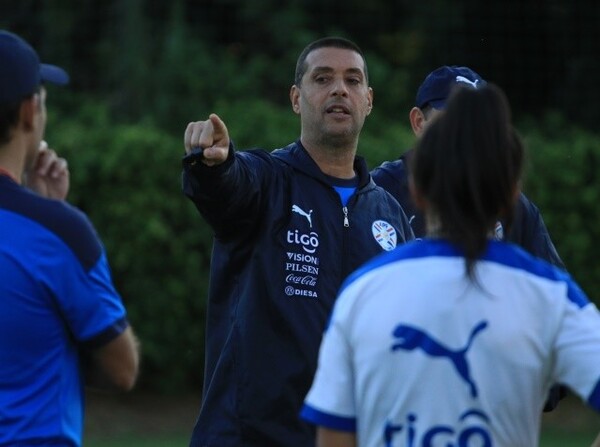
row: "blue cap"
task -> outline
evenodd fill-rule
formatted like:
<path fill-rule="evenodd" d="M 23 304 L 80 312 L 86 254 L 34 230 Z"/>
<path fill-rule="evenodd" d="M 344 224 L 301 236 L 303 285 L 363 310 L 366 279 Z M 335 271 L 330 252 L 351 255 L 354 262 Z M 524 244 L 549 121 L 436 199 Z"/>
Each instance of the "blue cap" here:
<path fill-rule="evenodd" d="M 436 109 L 444 109 L 446 101 L 453 87 L 458 84 L 469 87 L 478 88 L 482 86 L 486 83 L 479 75 L 468 67 L 454 66 L 442 66 L 430 73 L 418 89 L 416 99 L 416 107 L 422 108 L 429 104 Z"/>
<path fill-rule="evenodd" d="M 59 67 L 52 65 L 40 63 L 39 57 L 35 50 L 24 40 L 18 36 L 7 31 L 0 30 L 0 103 L 13 103 L 24 99 L 35 92 L 43 81 L 61 85 L 69 83 L 69 76 L 66 71 Z"/>

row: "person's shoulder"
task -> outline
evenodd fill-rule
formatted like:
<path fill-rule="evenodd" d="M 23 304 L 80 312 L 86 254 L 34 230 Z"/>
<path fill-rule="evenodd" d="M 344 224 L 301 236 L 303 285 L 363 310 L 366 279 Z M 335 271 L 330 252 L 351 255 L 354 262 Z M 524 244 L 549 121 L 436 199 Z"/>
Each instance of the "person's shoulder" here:
<path fill-rule="evenodd" d="M 502 241 L 490 241 L 489 248 L 484 259 L 504 265 L 511 268 L 517 269 L 535 276 L 555 281 L 563 281 L 568 279 L 568 274 L 563 270 L 548 261 L 533 254 L 515 243 Z"/>
<path fill-rule="evenodd" d="M 403 159 L 385 162 L 381 165 L 370 172 L 371 178 L 376 185 L 386 191 L 401 206 L 405 213 L 409 213 L 414 214 L 412 201 L 409 188 L 408 179 L 408 173 Z"/>
<path fill-rule="evenodd" d="M 509 240 L 518 243 L 531 251 L 531 239 L 541 235 L 547 234 L 547 230 L 539 209 L 525 194 L 520 193 L 517 201 L 515 205 L 512 224 L 509 236 Z"/>
<path fill-rule="evenodd" d="M 40 226 L 60 240 L 73 252 L 86 269 L 91 267 L 98 259 L 102 250 L 101 244 L 94 227 L 86 214 L 79 209 L 65 201 L 48 199 L 31 192 L 22 195 L 20 202 L 11 210 Z"/>
<path fill-rule="evenodd" d="M 280 157 L 284 157 L 289 156 L 297 152 L 303 150 L 299 142 L 295 140 L 295 142 L 290 143 L 285 146 L 272 150 L 269 154 Z"/>
<path fill-rule="evenodd" d="M 86 214 L 79 209 L 63 201 L 54 204 L 58 225 L 53 224 L 50 229 L 71 249 L 86 270 L 92 267 L 98 260 L 102 251 L 102 246 L 98 235 L 92 223 Z"/>
<path fill-rule="evenodd" d="M 535 256 L 521 247 L 514 244 L 501 241 L 492 241 L 485 258 L 522 272 L 541 281 L 559 284 L 561 288 L 565 290 L 565 297 L 571 302 L 581 308 L 587 306 L 590 302 L 588 297 L 575 280 L 570 273 L 546 260 L 539 257 Z"/>
<path fill-rule="evenodd" d="M 300 149 L 296 143 L 291 143 L 289 145 L 271 150 L 259 147 L 254 147 L 242 150 L 236 152 L 236 156 L 248 162 L 278 164 L 284 163 L 289 164 L 291 160 L 298 156 Z"/>
<path fill-rule="evenodd" d="M 300 161 L 304 162 L 308 155 L 305 150 L 297 140 L 283 147 L 277 148 L 268 153 L 269 156 L 278 161 L 283 162 L 287 164 L 294 164 L 294 161 Z"/>
<path fill-rule="evenodd" d="M 395 208 L 403 208 L 399 202 L 392 192 L 390 192 L 390 189 L 386 188 L 385 185 L 379 184 L 373 177 L 371 180 L 369 192 L 378 195 L 377 201 L 385 203 L 387 206 Z"/>
<path fill-rule="evenodd" d="M 371 170 L 371 176 L 376 180 L 383 177 L 401 178 L 405 178 L 406 172 L 405 161 L 401 158 L 395 160 L 385 161 L 378 166 Z"/>
<path fill-rule="evenodd" d="M 538 208 L 535 203 L 528 198 L 522 191 L 519 195 L 517 202 L 517 206 L 519 210 L 527 215 L 537 215 L 540 213 Z"/>
<path fill-rule="evenodd" d="M 232 159 L 232 163 L 227 167 L 226 172 L 233 166 L 241 167 L 244 170 L 254 176 L 265 176 L 270 177 L 281 170 L 279 168 L 285 165 L 286 157 L 290 157 L 286 154 L 285 147 L 271 151 L 261 147 L 251 147 L 238 150 L 236 150 Z"/>
<path fill-rule="evenodd" d="M 397 159 L 393 160 L 385 161 L 378 166 L 371 170 L 370 174 L 376 183 L 388 190 L 393 190 L 397 189 L 398 185 L 406 185 L 408 181 L 408 176 L 409 172 L 408 161 L 412 155 L 412 150 L 408 150 Z"/>

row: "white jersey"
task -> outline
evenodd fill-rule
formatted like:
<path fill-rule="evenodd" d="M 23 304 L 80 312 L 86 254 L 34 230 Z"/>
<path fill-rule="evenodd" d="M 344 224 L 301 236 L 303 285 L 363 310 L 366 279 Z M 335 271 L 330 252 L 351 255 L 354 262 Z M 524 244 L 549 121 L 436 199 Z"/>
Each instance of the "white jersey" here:
<path fill-rule="evenodd" d="M 507 243 L 491 241 L 484 257 L 475 264 L 476 282 L 466 276 L 464 258 L 446 241 L 426 239 L 404 245 L 371 261 L 349 278 L 342 288 L 321 346 L 318 370 L 302 411 L 302 418 L 318 425 L 342 431 L 356 431 L 359 447 L 492 446 L 496 447 L 537 446 L 543 405 L 551 384 L 563 383 L 594 408 L 600 411 L 600 314 L 569 275 Z"/>

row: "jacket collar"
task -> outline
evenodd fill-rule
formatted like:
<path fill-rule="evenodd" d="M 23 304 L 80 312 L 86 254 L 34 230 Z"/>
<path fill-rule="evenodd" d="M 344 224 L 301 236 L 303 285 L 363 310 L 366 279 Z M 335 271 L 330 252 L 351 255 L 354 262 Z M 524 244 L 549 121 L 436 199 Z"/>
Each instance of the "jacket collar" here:
<path fill-rule="evenodd" d="M 327 178 L 315 162 L 310 156 L 299 140 L 284 147 L 273 151 L 272 155 L 306 174 L 318 179 L 329 184 Z M 366 162 L 363 157 L 356 155 L 354 162 L 354 169 L 359 179 L 359 189 L 371 184 L 375 186 L 371 179 Z"/>

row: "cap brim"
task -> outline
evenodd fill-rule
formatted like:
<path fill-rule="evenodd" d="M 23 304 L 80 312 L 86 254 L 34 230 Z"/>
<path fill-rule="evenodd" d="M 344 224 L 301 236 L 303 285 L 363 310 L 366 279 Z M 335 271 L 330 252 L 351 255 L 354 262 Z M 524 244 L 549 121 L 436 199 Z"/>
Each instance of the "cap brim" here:
<path fill-rule="evenodd" d="M 57 66 L 48 64 L 40 64 L 40 75 L 42 82 L 48 82 L 59 85 L 65 85 L 69 83 L 70 78 L 67 72 L 61 68 Z"/>

